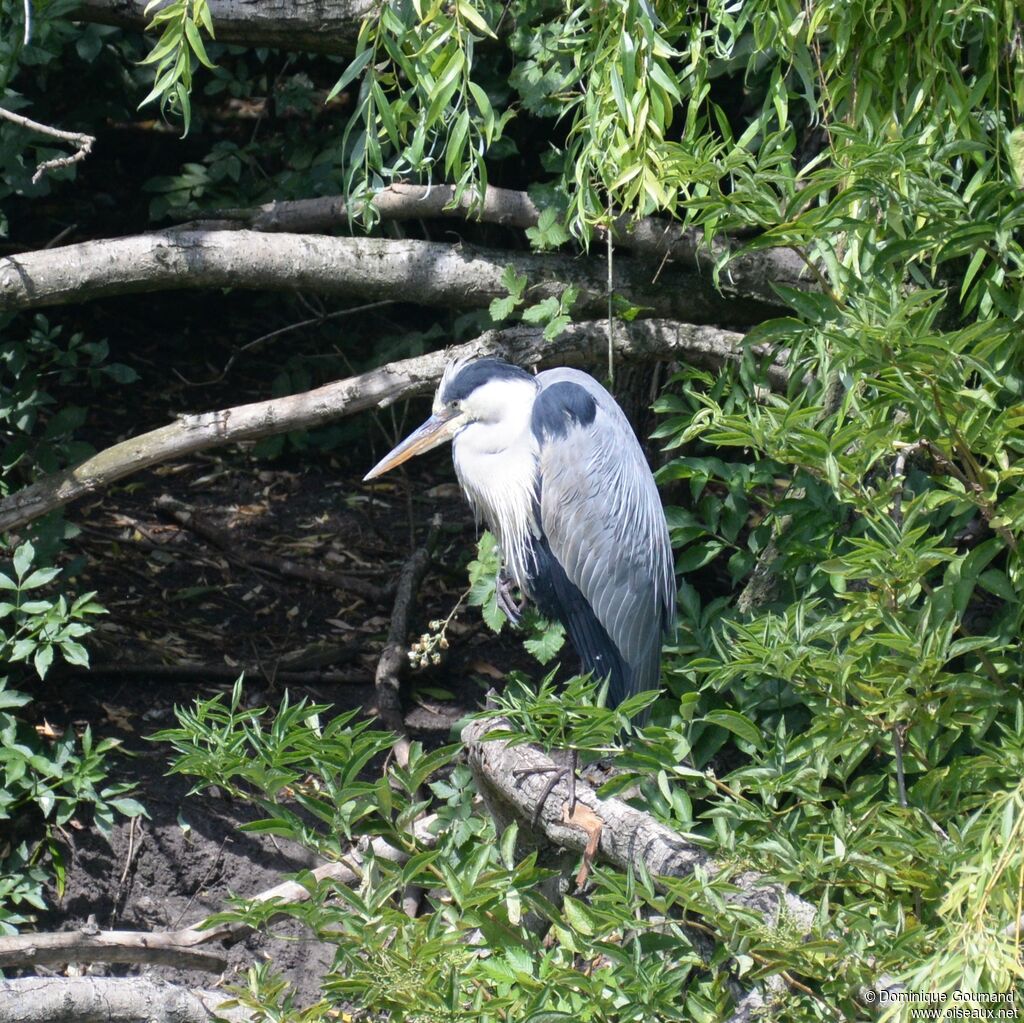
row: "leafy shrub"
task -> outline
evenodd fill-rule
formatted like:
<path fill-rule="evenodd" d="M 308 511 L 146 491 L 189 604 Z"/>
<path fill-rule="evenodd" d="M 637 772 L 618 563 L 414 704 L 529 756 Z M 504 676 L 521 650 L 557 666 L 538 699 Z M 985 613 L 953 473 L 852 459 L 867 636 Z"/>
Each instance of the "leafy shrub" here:
<path fill-rule="evenodd" d="M 131 817 L 145 812 L 138 802 L 126 796 L 132 785 L 123 783 L 105 785 L 108 754 L 119 744 L 113 739 L 94 742 L 90 727 L 79 737 L 72 732 L 46 739 L 16 714 L 32 702 L 30 694 L 11 687 L 9 674 L 0 678 L 0 821 L 6 822 L 7 837 L 0 845 L 0 933 L 8 933 L 29 921 L 26 908 L 44 909 L 43 890 L 53 873 L 61 890 L 64 873 L 63 854 L 56 834 L 76 815 L 91 807 L 93 824 L 108 837 L 117 812 Z M 31 543 L 21 544 L 14 553 L 11 575 L 0 573 L 0 661 L 11 668 L 27 662 L 42 679 L 58 653 L 68 664 L 87 666 L 88 654 L 79 641 L 89 632 L 88 617 L 104 612 L 89 593 L 70 601 L 65 596 L 43 597 L 39 592 L 59 576 L 59 568 L 34 568 L 35 551 Z"/>
<path fill-rule="evenodd" d="M 704 1018 L 730 1001 L 726 973 L 707 970 L 704 956 L 678 914 L 679 907 L 699 902 L 705 881 L 695 877 L 659 894 L 650 878 L 636 878 L 597 868 L 586 894 L 560 895 L 551 868 L 540 863 L 514 824 L 498 837 L 491 819 L 474 809 L 475 793 L 470 770 L 456 762 L 457 745 L 428 753 L 412 742 L 407 766 L 390 761 L 382 774 L 368 769 L 391 750 L 393 736 L 356 721 L 353 711 L 326 720 L 327 706 L 285 700 L 277 710 L 243 707 L 240 681 L 228 701 L 220 696 L 177 711 L 178 726 L 155 735 L 175 749 L 173 770 L 195 778 L 197 791 L 213 785 L 257 807 L 264 815 L 245 829 L 290 838 L 332 860 L 344 861 L 352 844 L 363 850 L 357 885 L 299 875 L 313 895 L 307 902 L 237 902 L 234 908 L 212 919 L 264 926 L 280 914 L 300 920 L 336 949 L 333 969 L 322 980 L 323 1002 L 302 1012 L 305 1019 L 321 1018 L 354 1004 L 363 1014 L 388 1013 L 390 1019 L 415 1023 L 438 1020 L 631 1021 Z M 524 689 L 508 702 L 514 716 L 537 723 L 545 718 L 587 749 L 606 744 L 626 719 L 622 711 L 584 710 L 577 721 L 563 721 L 551 686 L 532 699 Z M 235 993 L 239 1003 L 263 1009 L 292 1005 L 287 987 L 266 968 L 251 971 L 247 988 Z M 421 913 L 411 918 L 402 908 L 402 896 L 412 888 L 424 891 Z M 430 842 L 415 835 L 413 825 L 430 805 L 435 815 Z M 370 838 L 384 838 L 402 860 L 375 854 Z M 723 891 L 724 880 L 716 879 L 707 892 Z"/>

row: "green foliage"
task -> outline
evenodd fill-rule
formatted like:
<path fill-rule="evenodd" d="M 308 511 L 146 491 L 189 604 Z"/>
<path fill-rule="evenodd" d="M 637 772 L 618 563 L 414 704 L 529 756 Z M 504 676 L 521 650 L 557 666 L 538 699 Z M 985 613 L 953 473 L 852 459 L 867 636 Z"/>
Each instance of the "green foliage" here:
<path fill-rule="evenodd" d="M 567 286 L 558 297 L 551 296 L 525 309 L 522 315 L 523 321 L 532 324 L 544 324 L 543 338 L 549 341 L 554 340 L 571 321 L 570 311 L 578 295 L 578 289 L 572 286 Z"/>
<path fill-rule="evenodd" d="M 243 708 L 241 680 L 237 681 L 227 704 L 218 696 L 178 713 L 179 727 L 158 733 L 152 738 L 169 742 L 178 755 L 173 771 L 197 777 L 194 792 L 213 785 L 250 800 L 266 812 L 266 818 L 245 826 L 249 830 L 294 838 L 320 854 L 337 858 L 355 834 L 363 833 L 365 819 L 376 816 L 381 806 L 392 808 L 385 781 L 363 782 L 359 775 L 370 761 L 391 748 L 390 734 L 370 730 L 368 722 L 354 723 L 355 711 L 334 718 L 324 726 L 319 719 L 327 707 L 302 701 L 292 704 L 287 697 L 268 727 L 267 708 Z M 421 762 L 415 750 L 406 769 L 395 772 L 410 783 L 413 792 L 437 765 L 437 756 L 432 754 Z"/>
<path fill-rule="evenodd" d="M 65 341 L 61 325 L 52 325 L 44 315 L 35 315 L 27 338 L 6 340 L 0 348 L 0 494 L 9 493 L 15 483 L 78 461 L 92 453 L 91 447 L 75 439 L 74 433 L 84 422 L 87 412 L 85 404 L 63 401 L 59 408 L 52 392 L 58 389 L 65 395 L 76 390 L 90 395 L 107 380 L 128 385 L 138 378 L 133 369 L 121 363 L 107 361 L 109 350 L 106 340 L 90 342 L 78 331 Z M 9 315 L 0 324 L 5 331 L 9 329 L 12 319 Z"/>
<path fill-rule="evenodd" d="M 457 200 L 470 189 L 479 195 L 487 184 L 486 151 L 501 139 L 514 110 L 496 113 L 486 89 L 473 79 L 475 49 L 482 39 L 495 38 L 491 26 L 500 14 L 500 6 L 488 0 L 413 0 L 407 3 L 382 5 L 376 15 L 363 22 L 354 59 L 331 91 L 333 96 L 362 76 L 355 112 L 346 129 L 345 140 L 350 169 L 345 185 L 355 195 L 409 173 L 428 180 L 455 180 Z M 372 206 L 366 211 L 369 222 L 373 220 Z"/>
<path fill-rule="evenodd" d="M 507 619 L 498 603 L 497 586 L 503 563 L 500 547 L 496 537 L 486 529 L 481 535 L 477 545 L 477 556 L 468 565 L 469 584 L 468 602 L 471 606 L 480 607 L 483 619 L 493 632 L 500 633 Z M 561 623 L 548 621 L 531 606 L 524 611 L 520 625 L 525 634 L 524 647 L 542 665 L 546 664 L 556 656 L 564 644 L 565 631 Z"/>
<path fill-rule="evenodd" d="M 596 1023 L 699 1018 L 728 1003 L 725 974 L 707 974 L 690 932 L 674 918 L 676 907 L 694 898 L 706 879 L 680 882 L 674 894 L 660 895 L 649 881 L 597 869 L 586 896 L 578 894 L 555 905 L 547 891 L 550 872 L 538 866 L 535 852 L 520 844 L 515 825 L 497 837 L 490 821 L 472 808 L 475 792 L 467 767 L 451 765 L 457 746 L 426 753 L 414 742 L 406 768 L 391 762 L 382 776 L 371 782 L 359 778 L 367 764 L 390 749 L 392 738 L 342 715 L 325 724 L 326 708 L 285 699 L 277 712 L 242 708 L 240 685 L 228 701 L 218 698 L 178 712 L 178 726 L 155 737 L 172 743 L 178 754 L 174 769 L 197 777 L 197 789 L 212 785 L 255 803 L 266 815 L 251 828 L 295 839 L 335 859 L 360 835 L 395 851 L 383 855 L 365 842 L 358 886 L 299 875 L 312 894 L 305 903 L 239 901 L 215 919 L 262 925 L 280 915 L 296 918 L 336 949 L 333 969 L 323 980 L 323 1002 L 286 1018 L 317 1019 L 355 1005 L 366 1014 L 386 1013 L 397 1022 L 585 1019 Z M 238 1003 L 281 1012 L 289 1005 L 289 989 L 265 968 L 250 972 L 245 987 L 235 991 Z M 424 808 L 420 790 L 429 779 L 437 816 L 429 841 L 416 837 L 411 825 Z M 425 892 L 421 912 L 412 918 L 401 909 L 401 896 L 412 886 Z M 601 728 L 586 730 L 586 741 L 607 739 L 612 712 L 603 712 Z M 538 935 L 538 921 L 548 921 L 554 941 Z M 549 685 L 537 705 L 555 702 Z"/>
<path fill-rule="evenodd" d="M 59 890 L 63 883 L 63 854 L 54 834 L 76 815 L 91 808 L 93 825 L 108 838 L 116 813 L 132 817 L 146 812 L 136 800 L 128 797 L 131 783 L 106 784 L 108 755 L 119 745 L 115 739 L 95 741 L 88 727 L 79 738 L 71 730 L 62 737 L 46 740 L 24 721 L 20 712 L 33 701 L 29 694 L 9 686 L 9 676 L 0 677 L 0 818 L 5 824 L 5 840 L 0 843 L 0 933 L 11 933 L 30 920 L 24 910 L 44 909 L 43 886 L 54 873 Z M 71 601 L 61 594 L 53 598 L 42 596 L 59 574 L 57 567 L 34 567 L 35 551 L 29 542 L 16 548 L 9 573 L 0 573 L 0 664 L 12 667 L 27 662 L 41 679 L 51 667 L 56 652 L 69 664 L 88 665 L 88 654 L 79 641 L 89 632 L 88 617 L 104 611 L 87 593 Z"/>
<path fill-rule="evenodd" d="M 498 323 L 510 317 L 513 312 L 524 300 L 524 295 L 528 281 L 527 277 L 516 272 L 513 266 L 507 266 L 502 274 L 501 280 L 508 293 L 506 297 L 493 299 L 489 307 L 489 313 L 493 322 Z"/>
<path fill-rule="evenodd" d="M 513 673 L 502 693 L 496 698 L 494 708 L 486 712 L 487 717 L 496 713 L 508 718 L 514 728 L 501 736 L 514 743 L 533 742 L 547 749 L 569 749 L 598 756 L 622 752 L 622 736 L 630 731 L 632 720 L 640 716 L 657 698 L 657 692 L 645 692 L 632 695 L 613 709 L 605 707 L 608 683 L 580 675 L 561 685 L 554 682 L 556 672 L 550 672 L 539 684 L 519 673 Z"/>
<path fill-rule="evenodd" d="M 44 678 L 57 651 L 69 665 L 88 666 L 88 654 L 78 640 L 91 631 L 86 622 L 88 616 L 106 612 L 92 600 L 93 593 L 84 594 L 70 603 L 62 594 L 49 600 L 31 592 L 41 589 L 54 580 L 61 570 L 53 567 L 32 569 L 36 551 L 30 542 L 17 547 L 12 560 L 12 577 L 0 572 L 0 591 L 5 599 L 0 600 L 0 620 L 8 619 L 0 643 L 0 662 L 13 663 L 30 659 L 39 677 Z"/>

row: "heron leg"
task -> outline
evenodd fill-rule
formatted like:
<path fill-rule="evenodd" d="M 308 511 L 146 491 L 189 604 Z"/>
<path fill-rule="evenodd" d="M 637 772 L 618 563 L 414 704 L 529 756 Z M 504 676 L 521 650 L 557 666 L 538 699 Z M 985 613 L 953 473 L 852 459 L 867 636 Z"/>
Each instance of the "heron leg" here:
<path fill-rule="evenodd" d="M 521 604 L 517 604 L 512 595 L 514 584 L 504 568 L 499 571 L 496 581 L 496 595 L 498 606 L 513 625 L 518 627 L 521 623 L 523 611 L 525 607 L 525 598 Z"/>

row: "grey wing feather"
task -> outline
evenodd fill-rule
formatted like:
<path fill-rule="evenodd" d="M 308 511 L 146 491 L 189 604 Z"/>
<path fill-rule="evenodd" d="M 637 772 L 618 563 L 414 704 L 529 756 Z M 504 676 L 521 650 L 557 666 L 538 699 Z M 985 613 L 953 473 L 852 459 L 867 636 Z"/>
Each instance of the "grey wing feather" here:
<path fill-rule="evenodd" d="M 555 558 L 582 593 L 630 669 L 629 692 L 636 692 L 658 686 L 662 636 L 674 623 L 675 585 L 671 547 L 660 497 L 638 441 L 626 417 L 609 393 L 589 375 L 565 368 L 539 373 L 540 396 L 555 383 L 581 386 L 597 405 L 591 423 L 570 421 L 564 430 L 549 430 L 539 435 L 540 523 Z"/>

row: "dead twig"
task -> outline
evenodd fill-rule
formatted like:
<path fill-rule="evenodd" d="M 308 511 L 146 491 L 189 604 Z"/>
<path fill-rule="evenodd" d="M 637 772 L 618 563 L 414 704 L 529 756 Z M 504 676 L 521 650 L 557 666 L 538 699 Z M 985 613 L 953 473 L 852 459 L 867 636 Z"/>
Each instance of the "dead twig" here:
<path fill-rule="evenodd" d="M 0 106 L 0 117 L 27 130 L 62 141 L 72 143 L 77 147 L 74 153 L 67 156 L 54 158 L 39 164 L 32 178 L 32 184 L 36 184 L 48 171 L 75 164 L 85 159 L 90 153 L 96 141 L 95 137 L 84 133 L 68 131 L 37 122 Z M 29 21 L 26 17 L 26 33 L 29 33 Z"/>
<path fill-rule="evenodd" d="M 186 386 L 193 387 L 211 386 L 223 381 L 237 360 L 239 356 L 275 339 L 295 331 L 311 326 L 318 326 L 326 322 L 395 304 L 395 300 L 389 299 L 331 312 L 320 312 L 310 318 L 297 322 L 264 334 L 242 345 L 233 352 L 221 372 L 205 381 L 190 381 L 176 369 L 172 367 L 172 371 Z"/>
<path fill-rule="evenodd" d="M 439 518 L 435 517 L 426 541 L 407 559 L 398 581 L 388 635 L 379 659 L 375 675 L 375 687 L 376 693 L 375 710 L 384 725 L 397 735 L 394 751 L 397 761 L 404 767 L 408 762 L 409 741 L 406 735 L 399 694 L 401 674 L 408 665 L 408 636 L 410 616 L 419 585 L 428 567 L 440 530 Z"/>

